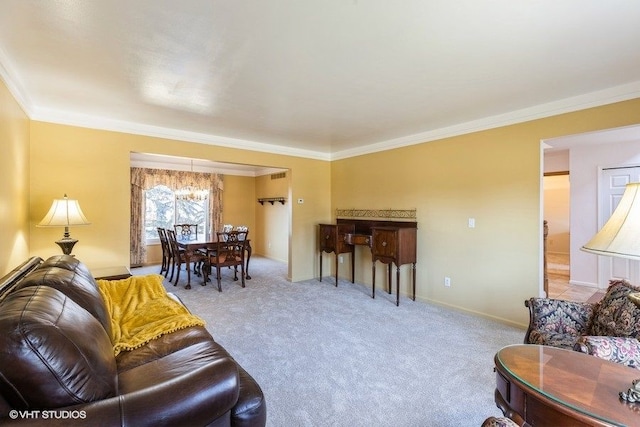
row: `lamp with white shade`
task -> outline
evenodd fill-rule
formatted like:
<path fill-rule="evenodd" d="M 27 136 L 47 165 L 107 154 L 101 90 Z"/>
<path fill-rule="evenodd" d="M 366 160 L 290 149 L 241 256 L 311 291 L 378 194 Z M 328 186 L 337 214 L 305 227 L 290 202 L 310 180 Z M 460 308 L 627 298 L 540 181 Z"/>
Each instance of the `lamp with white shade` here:
<path fill-rule="evenodd" d="M 83 213 L 77 200 L 68 198 L 65 194 L 63 199 L 55 199 L 52 204 L 48 212 L 42 220 L 37 225 L 37 227 L 64 227 L 64 233 L 63 238 L 55 242 L 62 250 L 64 254 L 70 254 L 74 246 L 79 240 L 70 237 L 69 228 L 71 226 L 89 225 L 90 223 Z"/>
<path fill-rule="evenodd" d="M 606 223 L 589 242 L 582 246 L 581 250 L 599 255 L 622 258 L 640 261 L 640 183 L 631 183 L 626 185 L 625 191 L 618 205 Z M 640 379 L 632 381 L 632 387 L 625 392 L 620 393 L 621 398 L 630 402 L 640 402 Z M 632 292 L 626 297 L 640 308 L 640 292 Z"/>
<path fill-rule="evenodd" d="M 597 234 L 587 243 L 581 249 L 584 251 L 600 255 L 625 258 L 635 260 L 640 260 L 640 183 L 631 183 L 626 186 L 625 191 L 618 205 L 607 222 Z"/>

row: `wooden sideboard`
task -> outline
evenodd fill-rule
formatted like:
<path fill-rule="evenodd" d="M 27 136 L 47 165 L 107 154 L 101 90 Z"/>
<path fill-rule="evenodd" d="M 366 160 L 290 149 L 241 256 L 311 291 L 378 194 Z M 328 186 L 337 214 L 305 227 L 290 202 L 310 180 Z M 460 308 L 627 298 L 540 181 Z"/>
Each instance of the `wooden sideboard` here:
<path fill-rule="evenodd" d="M 322 281 L 322 272 L 323 252 L 331 253 L 335 253 L 335 286 L 338 287 L 338 275 L 339 255 L 345 253 L 350 253 L 351 263 L 352 284 L 355 280 L 354 268 L 355 264 L 354 255 L 354 246 L 345 242 L 344 235 L 355 232 L 353 224 L 319 224 L 319 247 L 320 251 L 319 260 L 320 276 L 319 280 Z"/>
<path fill-rule="evenodd" d="M 392 264 L 396 264 L 396 305 L 399 305 L 400 266 L 408 263 L 412 263 L 412 298 L 415 302 L 416 262 L 416 240 L 417 228 L 397 227 L 386 227 L 372 227 L 372 243 L 371 247 L 372 255 L 372 297 L 375 298 L 375 267 L 376 261 L 380 261 L 384 264 L 388 264 L 388 292 L 391 293 L 391 270 Z"/>
<path fill-rule="evenodd" d="M 413 300 L 415 300 L 416 265 L 416 244 L 417 222 L 380 220 L 338 219 L 336 224 L 319 224 L 320 275 L 320 281 L 322 281 L 322 252 L 334 253 L 336 257 L 336 287 L 338 282 L 338 274 L 339 254 L 350 253 L 351 263 L 352 282 L 356 282 L 354 274 L 355 268 L 355 246 L 367 246 L 371 249 L 373 274 L 372 297 L 375 298 L 375 265 L 377 260 L 388 265 L 388 293 L 391 293 L 392 271 L 392 264 L 396 264 L 396 305 L 399 305 L 400 265 L 412 263 L 412 281 Z"/>

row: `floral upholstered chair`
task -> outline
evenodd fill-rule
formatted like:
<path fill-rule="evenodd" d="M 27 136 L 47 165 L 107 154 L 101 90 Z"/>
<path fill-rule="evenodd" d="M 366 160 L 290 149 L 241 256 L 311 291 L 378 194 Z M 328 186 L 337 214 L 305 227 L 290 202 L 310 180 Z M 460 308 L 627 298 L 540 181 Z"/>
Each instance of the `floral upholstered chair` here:
<path fill-rule="evenodd" d="M 530 310 L 530 323 L 523 342 L 530 344 L 547 345 L 575 350 L 629 366 L 640 369 L 640 309 L 628 298 L 629 294 L 640 291 L 640 289 L 623 280 L 612 280 L 604 297 L 597 303 L 581 303 L 549 298 L 531 298 L 524 303 Z"/>
<path fill-rule="evenodd" d="M 491 416 L 484 421 L 481 427 L 519 427 L 519 424 L 506 417 L 495 417 Z"/>

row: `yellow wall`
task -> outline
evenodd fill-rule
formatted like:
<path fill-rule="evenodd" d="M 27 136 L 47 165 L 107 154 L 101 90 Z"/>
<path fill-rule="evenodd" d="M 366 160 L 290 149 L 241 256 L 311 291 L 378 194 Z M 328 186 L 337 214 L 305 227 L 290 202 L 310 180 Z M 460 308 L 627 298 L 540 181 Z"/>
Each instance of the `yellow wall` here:
<path fill-rule="evenodd" d="M 403 148 L 332 162 L 332 208 L 417 209 L 418 233 L 417 298 L 494 317 L 521 325 L 528 324 L 528 316 L 522 302 L 527 298 L 539 295 L 541 270 L 541 237 L 542 233 L 541 200 L 540 140 L 552 137 L 640 123 L 640 99 Z M 371 257 L 367 250 L 356 250 L 356 282 L 371 283 Z M 409 290 L 409 267 L 402 267 L 401 293 Z M 378 287 L 382 286 L 384 277 L 382 265 L 378 265 Z M 340 271 L 343 277 L 350 275 L 346 261 Z M 468 228 L 468 218 L 475 218 L 476 228 Z M 451 277 L 451 287 L 444 287 L 444 276 Z"/>
<path fill-rule="evenodd" d="M 92 225 L 72 228 L 72 235 L 80 240 L 73 252 L 92 268 L 113 265 L 129 265 L 129 154 L 133 151 L 276 167 L 289 169 L 287 203 L 292 225 L 288 230 L 290 279 L 297 281 L 318 276 L 317 224 L 332 221 L 335 208 L 416 208 L 418 212 L 418 298 L 498 318 L 519 325 L 528 323 L 523 300 L 538 293 L 541 273 L 541 195 L 540 140 L 555 137 L 640 123 L 640 99 L 418 145 L 331 162 L 306 159 L 33 121 L 29 122 L 3 85 L 0 89 L 0 139 L 7 156 L 2 156 L 1 167 L 16 179 L 0 184 L 0 226 L 10 235 L 0 243 L 3 267 L 15 265 L 29 253 L 45 257 L 61 251 L 53 242 L 61 237 L 63 230 L 34 228 L 48 209 L 52 199 L 66 194 L 79 200 Z M 358 247 L 357 279 L 367 286 L 370 282 L 370 254 Z M 407 268 L 403 267 L 402 292 L 408 292 Z M 468 217 L 476 218 L 476 229 L 467 228 Z M 443 285 L 444 275 L 452 278 L 452 286 L 446 289 Z M 340 273 L 348 278 L 346 261 Z M 259 197 L 260 184 L 256 183 L 255 197 Z M 305 204 L 291 203 L 301 197 Z M 385 275 L 379 274 L 380 285 Z"/>
<path fill-rule="evenodd" d="M 29 253 L 29 161 L 29 121 L 27 117 L 1 80 L 0 81 L 0 152 L 0 168 L 2 175 L 0 182 L 0 226 L 2 233 L 0 240 L 0 276 L 2 276 L 26 259 Z"/>
<path fill-rule="evenodd" d="M 269 258 L 286 262 L 288 254 L 289 219 L 291 207 L 291 204 L 296 202 L 288 198 L 289 188 L 289 172 L 286 172 L 286 177 L 278 179 L 271 179 L 271 175 L 260 176 L 256 178 L 256 198 L 268 198 L 283 197 L 287 199 L 284 205 L 276 201 L 273 205 L 267 201 L 262 205 L 256 203 L 256 218 L 257 228 L 264 231 L 262 240 L 257 242 L 256 249 L 257 252 Z"/>
<path fill-rule="evenodd" d="M 256 232 L 255 220 L 256 210 L 256 192 L 255 187 L 257 179 L 253 177 L 225 175 L 224 180 L 223 205 L 223 223 L 235 226 L 248 226 L 250 233 L 249 237 L 252 241 L 252 248 L 256 254 L 261 252 L 255 250 L 262 239 L 261 235 Z"/>
<path fill-rule="evenodd" d="M 85 214 L 92 223 L 88 226 L 71 228 L 71 236 L 80 239 L 73 252 L 91 268 L 129 264 L 129 160 L 130 152 L 142 152 L 275 167 L 290 169 L 297 172 L 292 175 L 291 186 L 294 197 L 306 197 L 311 203 L 293 206 L 290 245 L 289 275 L 295 282 L 313 277 L 315 253 L 315 224 L 330 217 L 329 195 L 330 189 L 330 166 L 329 162 L 192 143 L 33 121 L 31 125 L 31 212 L 30 217 L 31 229 L 30 252 L 44 257 L 60 251 L 53 242 L 61 237 L 63 230 L 35 228 L 35 224 L 44 216 L 53 198 L 62 196 L 65 192 L 71 197 L 79 200 Z"/>

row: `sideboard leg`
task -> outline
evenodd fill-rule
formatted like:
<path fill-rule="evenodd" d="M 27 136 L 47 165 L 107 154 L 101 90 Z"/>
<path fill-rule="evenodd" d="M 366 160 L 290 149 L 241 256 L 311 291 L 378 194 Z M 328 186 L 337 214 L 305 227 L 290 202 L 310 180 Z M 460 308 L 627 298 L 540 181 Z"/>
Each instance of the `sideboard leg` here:
<path fill-rule="evenodd" d="M 396 306 L 399 306 L 399 294 L 400 276 L 400 266 L 396 266 Z"/>
<path fill-rule="evenodd" d="M 372 298 L 375 298 L 375 273 L 376 269 L 375 268 L 375 261 L 373 261 L 372 266 Z"/>
<path fill-rule="evenodd" d="M 352 283 L 355 283 L 355 248 L 352 248 L 350 253 L 351 261 L 351 267 Z"/>
<path fill-rule="evenodd" d="M 416 263 L 412 263 L 412 292 L 413 296 L 412 297 L 413 301 L 415 301 L 416 296 Z"/>

